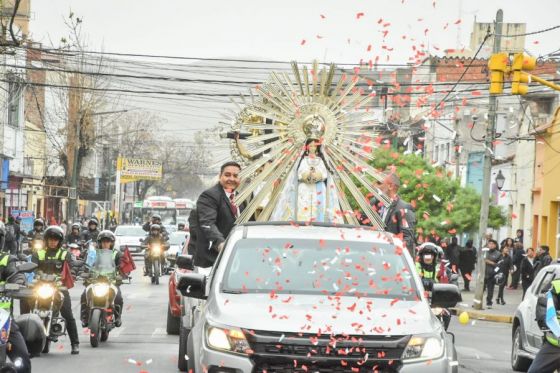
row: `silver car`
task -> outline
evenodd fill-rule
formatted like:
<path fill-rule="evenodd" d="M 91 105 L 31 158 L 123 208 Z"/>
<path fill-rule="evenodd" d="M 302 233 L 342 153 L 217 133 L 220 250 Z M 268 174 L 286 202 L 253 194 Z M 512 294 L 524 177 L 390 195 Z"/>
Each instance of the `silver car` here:
<path fill-rule="evenodd" d="M 560 278 L 560 264 L 555 263 L 541 269 L 528 289 L 523 300 L 519 305 L 515 313 L 512 324 L 512 345 L 511 362 L 512 368 L 516 371 L 527 371 L 539 350 L 542 344 L 543 333 L 536 321 L 536 306 L 539 295 L 544 294 L 550 289 L 552 280 Z"/>
<path fill-rule="evenodd" d="M 426 372 L 456 372 L 459 366 L 452 340 L 431 310 L 412 259 L 406 250 L 399 249 L 402 243 L 389 234 L 351 226 L 330 226 L 322 224 L 297 225 L 286 223 L 250 223 L 236 227 L 231 233 L 210 274 L 188 273 L 179 279 L 178 289 L 186 296 L 205 300 L 195 311 L 194 324 L 187 341 L 188 368 L 195 372 L 277 373 L 282 372 L 369 372 L 373 371 Z M 456 286 L 436 284 L 432 292 L 432 305 L 451 307 L 461 298 Z"/>

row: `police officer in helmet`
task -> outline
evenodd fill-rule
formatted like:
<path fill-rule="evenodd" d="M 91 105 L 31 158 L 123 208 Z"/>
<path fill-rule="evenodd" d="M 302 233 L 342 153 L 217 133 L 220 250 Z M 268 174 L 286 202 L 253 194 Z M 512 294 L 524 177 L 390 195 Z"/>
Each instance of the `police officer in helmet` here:
<path fill-rule="evenodd" d="M 99 223 L 97 219 L 95 218 L 91 218 L 88 222 L 88 224 L 87 229 L 82 232 L 82 240 L 95 242 L 97 241 L 97 237 L 99 233 L 98 227 Z"/>
<path fill-rule="evenodd" d="M 97 251 L 98 253 L 97 258 L 99 258 L 99 253 L 104 250 L 108 250 L 112 252 L 112 258 L 113 256 L 116 271 L 115 275 L 118 275 L 118 269 L 120 265 L 122 255 L 120 250 L 114 248 L 116 239 L 114 233 L 109 230 L 102 230 L 97 237 Z M 123 307 L 123 299 L 119 284 L 117 281 L 117 293 L 115 297 L 115 326 L 120 327 L 121 325 L 121 318 Z M 87 308 L 86 291 L 85 288 L 81 296 L 81 320 L 84 327 L 88 326 L 89 311 L 91 311 Z"/>
<path fill-rule="evenodd" d="M 49 226 L 44 233 L 45 248 L 34 253 L 31 261 L 38 264 L 37 271 L 47 274 L 62 275 L 65 262 L 70 265 L 71 256 L 62 246 L 64 235 L 62 228 L 55 226 Z M 60 312 L 62 316 L 65 320 L 68 333 L 71 343 L 71 354 L 79 354 L 79 343 L 77 327 L 72 311 L 71 300 L 68 290 L 62 290 L 63 300 Z"/>
<path fill-rule="evenodd" d="M 144 275 L 147 276 L 147 275 L 151 276 L 151 252 L 150 252 L 152 245 L 160 244 L 161 252 L 162 261 L 165 257 L 164 251 L 168 248 L 166 244 L 166 240 L 161 226 L 157 224 L 152 224 L 150 228 L 149 235 L 144 242 L 148 247 L 145 253 L 145 260 Z"/>
<path fill-rule="evenodd" d="M 165 227 L 162 223 L 162 219 L 160 215 L 158 214 L 153 214 L 150 221 L 146 222 L 143 226 L 144 231 L 149 232 L 150 232 L 152 226 L 154 225 L 158 225 L 163 238 L 166 242 L 169 238 L 169 236 L 167 231 Z"/>
<path fill-rule="evenodd" d="M 536 309 L 536 317 L 538 325 L 544 332 L 543 342 L 541 348 L 537 354 L 530 367 L 527 373 L 544 373 L 560 371 L 560 279 L 556 279 L 551 282 L 551 289 L 544 295 L 539 296 Z"/>
<path fill-rule="evenodd" d="M 12 320 L 9 337 L 8 339 L 10 346 L 8 350 L 8 355 L 17 368 L 16 367 L 18 373 L 27 373 L 31 372 L 31 365 L 30 358 L 26 344 L 23 335 L 22 335 L 16 322 Z M 16 266 L 17 260 L 16 256 L 12 256 L 8 253 L 0 252 L 0 284 L 11 283 L 16 283 L 21 285 L 25 285 L 25 276 L 17 272 Z M 1 302 L 0 307 L 8 312 L 11 311 L 13 301 L 8 302 Z M 3 234 L 4 226 L 3 223 L 0 227 L 0 234 Z"/>
<path fill-rule="evenodd" d="M 425 243 L 419 247 L 418 255 L 418 259 L 416 263 L 416 268 L 418 273 L 422 279 L 424 286 L 427 287 L 426 285 L 430 282 L 433 284 L 438 282 L 436 266 L 439 253 L 438 247 L 435 244 L 427 242 L 429 243 Z"/>
<path fill-rule="evenodd" d="M 38 218 L 34 220 L 33 229 L 28 232 L 27 236 L 31 239 L 42 239 L 42 238 L 44 231 L 45 224 L 43 219 L 42 218 Z"/>
<path fill-rule="evenodd" d="M 81 235 L 80 233 L 81 229 L 81 225 L 78 223 L 74 223 L 71 225 L 71 229 L 69 233 L 66 238 L 66 242 L 68 245 L 73 244 L 79 244 Z"/>

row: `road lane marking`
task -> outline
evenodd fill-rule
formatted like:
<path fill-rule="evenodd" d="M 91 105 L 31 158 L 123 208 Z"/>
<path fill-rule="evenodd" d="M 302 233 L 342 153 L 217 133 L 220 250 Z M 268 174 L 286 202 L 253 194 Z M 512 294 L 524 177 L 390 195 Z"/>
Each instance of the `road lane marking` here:
<path fill-rule="evenodd" d="M 166 329 L 164 328 L 156 328 L 152 334 L 151 336 L 152 338 L 158 336 L 163 335 L 167 335 Z"/>

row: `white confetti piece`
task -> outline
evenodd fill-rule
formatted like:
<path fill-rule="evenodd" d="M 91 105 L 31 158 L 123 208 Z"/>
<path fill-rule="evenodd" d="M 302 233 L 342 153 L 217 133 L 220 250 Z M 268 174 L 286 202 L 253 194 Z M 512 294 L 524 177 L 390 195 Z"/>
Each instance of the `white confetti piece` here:
<path fill-rule="evenodd" d="M 433 199 L 437 201 L 437 202 L 441 202 L 441 198 L 438 196 L 434 194 L 433 195 Z"/>
<path fill-rule="evenodd" d="M 185 356 L 185 360 L 187 360 L 188 362 L 189 358 L 188 355 L 185 354 L 184 358 Z"/>
<path fill-rule="evenodd" d="M 148 365 L 152 363 L 153 361 L 153 359 L 150 359 L 146 361 L 147 366 Z"/>
<path fill-rule="evenodd" d="M 278 342 L 280 343 L 284 340 L 285 336 L 285 334 L 282 334 L 280 337 Z"/>
<path fill-rule="evenodd" d="M 129 358 L 128 361 L 128 363 L 136 365 L 138 363 L 134 360 Z"/>

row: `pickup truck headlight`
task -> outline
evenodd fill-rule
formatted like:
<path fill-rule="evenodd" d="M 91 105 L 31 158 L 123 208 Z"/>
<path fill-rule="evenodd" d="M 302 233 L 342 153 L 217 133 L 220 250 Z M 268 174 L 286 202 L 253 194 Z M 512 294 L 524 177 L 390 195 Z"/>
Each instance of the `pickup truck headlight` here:
<path fill-rule="evenodd" d="M 403 353 L 403 360 L 408 362 L 413 361 L 433 360 L 442 356 L 444 352 L 444 342 L 441 337 L 434 335 L 419 335 L 417 336 L 412 336 L 409 341 Z"/>
<path fill-rule="evenodd" d="M 218 350 L 241 354 L 248 354 L 250 351 L 250 346 L 244 334 L 240 329 L 234 328 L 224 328 L 208 325 L 206 329 L 206 340 L 209 347 L 213 349 Z"/>

